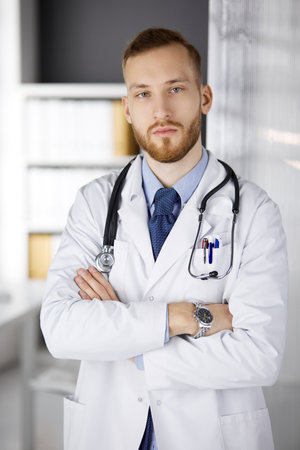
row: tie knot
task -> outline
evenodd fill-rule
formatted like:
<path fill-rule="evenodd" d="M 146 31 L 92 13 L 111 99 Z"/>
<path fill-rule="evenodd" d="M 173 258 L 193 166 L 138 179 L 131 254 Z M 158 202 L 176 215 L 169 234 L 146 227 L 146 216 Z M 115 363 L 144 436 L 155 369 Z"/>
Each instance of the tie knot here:
<path fill-rule="evenodd" d="M 168 215 L 172 214 L 174 207 L 175 203 L 180 200 L 179 196 L 177 192 L 174 188 L 160 188 L 156 193 L 154 199 L 155 207 L 154 216 L 159 215 Z"/>

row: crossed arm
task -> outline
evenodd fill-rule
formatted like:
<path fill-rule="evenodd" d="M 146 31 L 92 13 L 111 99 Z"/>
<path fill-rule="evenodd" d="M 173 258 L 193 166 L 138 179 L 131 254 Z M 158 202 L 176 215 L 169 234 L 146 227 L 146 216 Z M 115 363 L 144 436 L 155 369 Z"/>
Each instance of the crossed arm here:
<path fill-rule="evenodd" d="M 284 349 L 286 321 L 286 308 L 288 277 L 284 234 L 278 209 L 263 193 L 257 198 L 251 195 L 244 204 L 245 212 L 240 217 L 239 231 L 244 229 L 239 248 L 243 247 L 242 255 L 236 255 L 235 266 L 239 274 L 230 293 L 230 316 L 227 305 L 212 304 L 208 306 L 214 316 L 214 322 L 210 332 L 211 336 L 194 341 L 189 338 L 198 330 L 193 314 L 193 305 L 185 302 L 168 303 L 169 315 L 170 341 L 164 346 L 165 316 L 165 306 L 159 302 L 133 302 L 126 305 L 117 303 L 118 299 L 110 284 L 90 268 L 76 277 L 83 301 L 79 301 L 74 291 L 74 268 L 89 267 L 98 251 L 99 229 L 90 211 L 99 209 L 97 205 L 89 204 L 86 197 L 91 198 L 90 191 L 80 191 L 70 214 L 60 249 L 49 272 L 41 313 L 41 326 L 49 350 L 54 357 L 94 361 L 117 361 L 129 359 L 133 356 L 143 354 L 148 389 L 185 389 L 191 387 L 201 389 L 224 389 L 252 387 L 273 384 L 277 379 Z M 121 319 L 117 325 L 118 338 L 114 339 L 116 327 L 114 321 L 116 316 Z M 233 325 L 235 333 L 228 332 Z M 65 261 L 72 261 L 72 265 L 67 265 Z M 183 334 L 184 339 L 175 335 Z M 247 233 L 245 243 L 242 238 Z M 173 369 L 178 364 L 178 370 Z M 88 301 L 96 298 L 100 300 Z"/>
<path fill-rule="evenodd" d="M 79 294 L 82 299 L 89 300 L 96 298 L 102 301 L 119 301 L 119 300 L 111 285 L 95 267 L 91 266 L 88 270 L 83 269 L 79 269 L 75 278 L 76 283 L 80 289 Z M 169 334 L 170 338 L 174 336 L 184 334 L 195 335 L 199 329 L 195 319 L 193 316 L 195 308 L 193 304 L 188 302 L 176 302 L 168 304 L 169 330 Z M 205 336 L 211 335 L 223 330 L 232 330 L 232 317 L 228 305 L 222 304 L 210 304 L 209 308 L 212 313 L 214 318 L 211 330 Z"/>

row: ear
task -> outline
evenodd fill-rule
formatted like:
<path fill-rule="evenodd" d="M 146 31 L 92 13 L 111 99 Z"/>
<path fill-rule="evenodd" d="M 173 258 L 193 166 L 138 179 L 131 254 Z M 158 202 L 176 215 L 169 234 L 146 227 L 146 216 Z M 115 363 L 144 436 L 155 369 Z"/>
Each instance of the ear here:
<path fill-rule="evenodd" d="M 211 108 L 213 99 L 213 96 L 212 91 L 209 85 L 204 85 L 206 86 L 201 85 L 201 110 L 203 114 L 207 114 Z"/>
<path fill-rule="evenodd" d="M 126 119 L 130 124 L 132 123 L 130 114 L 129 109 L 128 101 L 128 97 L 122 97 L 122 101 L 124 112 Z"/>

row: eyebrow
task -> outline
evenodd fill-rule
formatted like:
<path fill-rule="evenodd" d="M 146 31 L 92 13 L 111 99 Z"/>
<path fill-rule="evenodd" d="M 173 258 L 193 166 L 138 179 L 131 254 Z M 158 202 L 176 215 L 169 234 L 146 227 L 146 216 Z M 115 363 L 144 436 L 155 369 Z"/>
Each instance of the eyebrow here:
<path fill-rule="evenodd" d="M 138 89 L 144 89 L 149 88 L 149 85 L 143 84 L 134 84 L 130 86 L 129 85 L 129 90 Z"/>
<path fill-rule="evenodd" d="M 164 84 L 166 85 L 170 85 L 178 83 L 189 83 L 189 80 L 188 80 L 181 78 L 175 78 L 177 79 L 172 79 L 165 82 Z M 129 90 L 140 89 L 146 89 L 150 87 L 150 85 L 144 84 L 140 83 L 142 84 L 135 83 L 129 87 Z"/>
<path fill-rule="evenodd" d="M 164 83 L 168 85 L 179 83 L 189 83 L 189 80 L 187 80 L 182 78 L 178 78 L 176 79 L 170 80 Z"/>

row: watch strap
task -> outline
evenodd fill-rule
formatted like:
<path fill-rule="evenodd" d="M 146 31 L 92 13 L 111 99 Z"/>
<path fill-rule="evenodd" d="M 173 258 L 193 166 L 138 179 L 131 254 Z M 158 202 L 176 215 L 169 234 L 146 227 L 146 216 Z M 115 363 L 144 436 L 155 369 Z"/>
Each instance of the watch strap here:
<path fill-rule="evenodd" d="M 196 311 L 196 310 L 201 308 L 205 309 L 209 311 L 209 309 L 201 303 L 199 302 L 195 302 L 197 303 L 193 303 L 196 308 L 194 315 L 195 319 L 199 326 L 199 331 L 193 336 L 191 336 L 195 339 L 197 339 L 206 335 L 207 332 L 211 329 L 212 323 L 206 325 L 197 320 Z"/>

